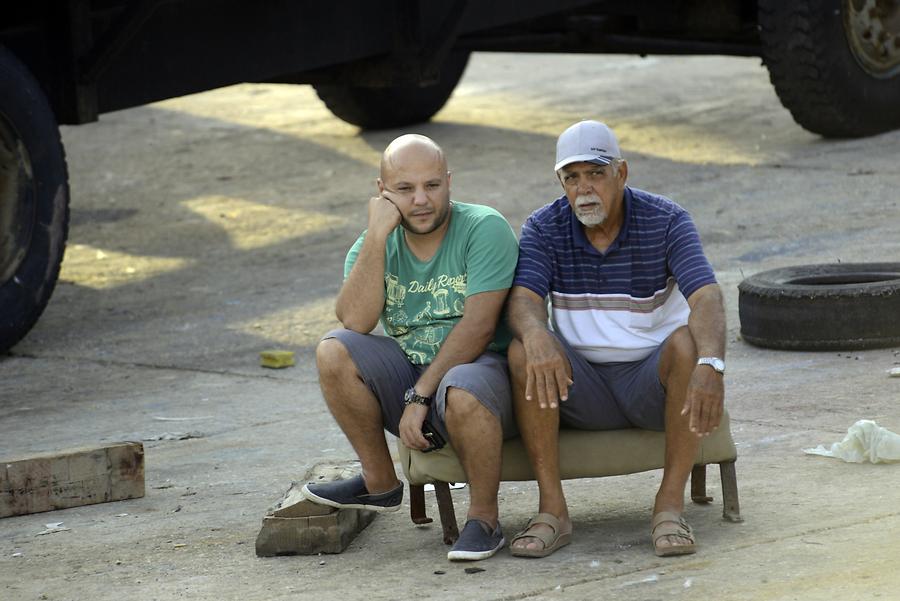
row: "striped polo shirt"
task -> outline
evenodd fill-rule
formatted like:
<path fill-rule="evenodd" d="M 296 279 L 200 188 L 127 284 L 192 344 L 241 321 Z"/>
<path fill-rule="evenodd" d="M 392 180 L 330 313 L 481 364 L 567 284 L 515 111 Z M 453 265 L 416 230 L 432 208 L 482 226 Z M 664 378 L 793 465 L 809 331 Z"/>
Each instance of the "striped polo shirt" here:
<path fill-rule="evenodd" d="M 615 241 L 602 253 L 591 246 L 565 195 L 536 211 L 523 224 L 520 239 L 520 251 L 514 285 L 528 288 L 543 298 L 551 296 L 551 326 L 590 362 L 602 363 L 640 360 L 650 354 L 677 328 L 687 323 L 690 311 L 686 298 L 701 287 L 716 282 L 713 271 L 704 254 L 696 228 L 688 212 L 668 198 L 625 186 L 624 194 L 624 223 Z"/>

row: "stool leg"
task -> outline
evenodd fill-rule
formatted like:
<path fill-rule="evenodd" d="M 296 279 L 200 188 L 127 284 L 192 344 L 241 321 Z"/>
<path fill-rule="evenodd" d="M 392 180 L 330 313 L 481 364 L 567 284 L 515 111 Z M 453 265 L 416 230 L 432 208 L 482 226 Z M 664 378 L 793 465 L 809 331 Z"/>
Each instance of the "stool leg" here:
<path fill-rule="evenodd" d="M 459 534 L 452 497 L 450 492 L 449 483 L 439 481 L 434 483 L 435 491 L 438 502 L 439 511 L 442 525 L 444 543 L 449 545 L 454 543 L 458 539 Z"/>
<path fill-rule="evenodd" d="M 703 504 L 709 503 L 714 499 L 706 494 L 706 465 L 697 465 L 692 469 L 691 478 L 691 498 L 694 503 Z"/>
<path fill-rule="evenodd" d="M 433 520 L 426 515 L 424 492 L 424 486 L 409 484 L 410 494 L 410 515 L 411 519 L 415 524 L 420 525 L 431 523 Z"/>
<path fill-rule="evenodd" d="M 743 520 L 740 514 L 740 508 L 734 461 L 719 463 L 723 495 L 723 518 L 728 521 L 733 522 L 742 522 Z"/>

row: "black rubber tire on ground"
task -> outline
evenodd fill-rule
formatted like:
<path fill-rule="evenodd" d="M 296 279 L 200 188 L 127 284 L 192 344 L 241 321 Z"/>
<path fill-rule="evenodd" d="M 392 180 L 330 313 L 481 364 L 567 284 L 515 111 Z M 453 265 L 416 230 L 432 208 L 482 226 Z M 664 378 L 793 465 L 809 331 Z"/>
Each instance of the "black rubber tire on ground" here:
<path fill-rule="evenodd" d="M 871 135 L 900 127 L 900 17 L 900 4 L 881 3 L 885 7 L 882 12 L 870 12 L 874 0 L 758 0 L 758 17 L 763 58 L 778 96 L 798 124 L 810 131 L 826 137 L 854 137 Z"/>
<path fill-rule="evenodd" d="M 5 48 L 0 47 L 0 352 L 5 352 L 20 340 L 34 325 L 47 304 L 56 284 L 67 238 L 69 191 L 67 170 L 64 151 L 54 114 L 41 88 L 22 63 Z"/>
<path fill-rule="evenodd" d="M 404 126 L 427 121 L 444 106 L 464 73 L 469 57 L 469 52 L 453 52 L 448 57 L 441 69 L 440 78 L 437 84 L 423 87 L 413 86 L 378 88 L 336 84 L 316 84 L 314 87 L 319 97 L 334 115 L 343 120 L 364 129 L 376 130 Z"/>
<path fill-rule="evenodd" d="M 761 347 L 794 350 L 848 350 L 900 346 L 900 263 L 860 263 L 856 264 L 829 264 L 794 266 L 762 272 L 747 278 L 739 286 L 739 309 L 742 338 L 748 342 Z"/>

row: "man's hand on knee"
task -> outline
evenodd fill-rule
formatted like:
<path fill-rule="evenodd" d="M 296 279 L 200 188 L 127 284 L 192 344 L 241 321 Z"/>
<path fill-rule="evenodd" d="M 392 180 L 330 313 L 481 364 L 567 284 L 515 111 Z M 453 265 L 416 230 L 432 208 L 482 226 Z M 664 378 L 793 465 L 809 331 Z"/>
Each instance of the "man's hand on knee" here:
<path fill-rule="evenodd" d="M 527 375 L 525 396 L 527 400 L 537 400 L 538 404 L 541 409 L 558 407 L 558 402 L 567 400 L 569 386 L 573 383 L 567 372 L 568 360 L 564 350 L 557 339 L 548 330 L 539 330 L 530 335 L 523 340 L 523 345 L 525 350 Z"/>
<path fill-rule="evenodd" d="M 700 436 L 710 435 L 719 425 L 723 411 L 724 397 L 724 383 L 723 376 L 707 366 L 697 366 L 692 373 L 685 398 L 685 402 L 681 415 L 689 415 L 689 426 L 690 430 Z"/>

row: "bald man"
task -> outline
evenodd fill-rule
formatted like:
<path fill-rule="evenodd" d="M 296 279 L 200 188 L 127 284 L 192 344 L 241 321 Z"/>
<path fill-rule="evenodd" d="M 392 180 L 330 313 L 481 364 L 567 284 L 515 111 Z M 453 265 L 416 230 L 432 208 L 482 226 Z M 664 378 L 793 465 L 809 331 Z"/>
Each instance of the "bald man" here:
<path fill-rule="evenodd" d="M 502 439 L 516 435 L 505 350 L 512 336 L 499 319 L 515 270 L 518 252 L 515 235 L 504 217 L 490 207 L 450 201 L 450 174 L 443 150 L 428 137 L 406 134 L 393 141 L 383 154 L 377 195 L 368 201 L 368 227 L 348 252 L 335 312 L 344 328 L 327 333 L 316 350 L 321 389 L 330 410 L 362 462 L 362 475 L 346 480 L 305 486 L 302 493 L 312 501 L 338 508 L 360 508 L 381 512 L 399 510 L 403 493 L 383 433 L 385 428 L 410 448 L 425 451 L 447 441 L 458 454 L 470 485 L 470 504 L 465 527 L 447 557 L 451 560 L 478 560 L 490 557 L 505 545 L 498 518 L 498 494 Z M 371 334 L 379 320 L 387 336 Z"/>

